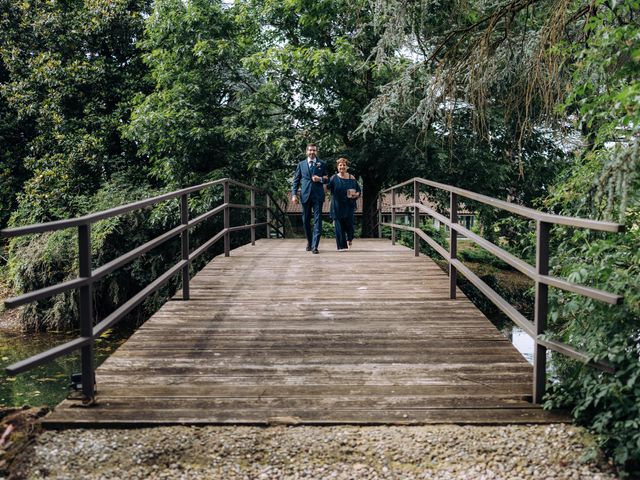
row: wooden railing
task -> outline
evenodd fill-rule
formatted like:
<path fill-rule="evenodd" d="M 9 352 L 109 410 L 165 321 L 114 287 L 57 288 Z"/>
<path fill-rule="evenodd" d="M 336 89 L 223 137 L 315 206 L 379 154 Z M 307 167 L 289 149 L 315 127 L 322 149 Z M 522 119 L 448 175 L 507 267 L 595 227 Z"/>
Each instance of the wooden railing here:
<path fill-rule="evenodd" d="M 624 226 L 620 224 L 549 214 L 444 184 L 419 178 L 414 178 L 382 191 L 379 200 L 379 225 L 391 227 L 391 242 L 396 243 L 396 229 L 413 232 L 414 255 L 419 256 L 419 240 L 423 240 L 448 262 L 450 284 L 449 295 L 453 300 L 456 296 L 457 272 L 461 273 L 506 315 L 533 339 L 535 344 L 534 357 L 533 401 L 540 404 L 545 391 L 546 377 L 546 353 L 549 349 L 606 371 L 612 371 L 611 366 L 604 362 L 594 362 L 588 354 L 558 341 L 544 338 L 547 326 L 548 302 L 548 286 L 555 287 L 614 305 L 622 303 L 624 297 L 600 290 L 575 284 L 549 275 L 549 250 L 550 230 L 553 224 L 610 232 L 624 232 Z M 536 221 L 536 263 L 535 267 L 520 259 L 491 242 L 481 237 L 458 223 L 458 202 L 459 196 Z M 535 284 L 535 299 L 534 322 L 530 321 L 461 262 L 457 257 L 457 234 L 462 235 L 533 280 Z M 420 202 L 420 188 L 421 184 L 449 193 L 449 218 Z M 420 227 L 420 214 L 426 214 L 448 227 L 450 234 L 448 251 L 429 236 Z M 413 209 L 413 226 L 396 224 L 396 209 Z M 396 197 L 398 190 L 413 185 L 413 202 L 397 204 Z M 382 222 L 382 199 L 386 194 L 391 196 L 391 222 Z"/>
<path fill-rule="evenodd" d="M 271 237 L 271 229 L 275 230 L 276 237 L 285 237 L 285 213 L 269 194 L 257 188 L 225 178 L 180 190 L 77 218 L 0 230 L 0 238 L 7 238 L 77 227 L 79 247 L 79 273 L 77 278 L 5 300 L 4 305 L 8 308 L 13 308 L 75 289 L 79 289 L 79 315 L 80 337 L 7 367 L 6 372 L 12 376 L 79 349 L 81 353 L 83 402 L 90 404 L 95 402 L 95 387 L 93 361 L 95 339 L 114 325 L 150 295 L 159 289 L 178 273 L 182 274 L 182 297 L 189 300 L 190 264 L 222 238 L 224 242 L 224 254 L 229 257 L 230 247 L 230 233 L 241 230 L 251 229 L 251 243 L 255 244 L 257 227 L 266 227 L 266 237 Z M 147 242 L 100 267 L 92 269 L 90 226 L 99 221 L 135 211 L 175 198 L 180 198 L 180 225 Z M 92 299 L 92 285 L 97 281 L 178 235 L 181 235 L 181 260 L 170 268 L 109 315 L 94 326 Z M 223 203 L 193 219 L 189 219 L 188 201 L 191 194 L 218 185 L 223 185 Z M 223 229 L 194 250 L 190 251 L 189 230 L 219 213 L 223 213 Z M 251 220 L 248 225 L 230 226 L 230 209 L 251 209 Z M 230 204 L 230 189 L 231 185 L 250 191 L 250 204 Z M 266 221 L 256 223 L 256 209 L 266 209 Z M 257 205 L 255 196 L 259 193 L 265 196 L 265 205 Z"/>

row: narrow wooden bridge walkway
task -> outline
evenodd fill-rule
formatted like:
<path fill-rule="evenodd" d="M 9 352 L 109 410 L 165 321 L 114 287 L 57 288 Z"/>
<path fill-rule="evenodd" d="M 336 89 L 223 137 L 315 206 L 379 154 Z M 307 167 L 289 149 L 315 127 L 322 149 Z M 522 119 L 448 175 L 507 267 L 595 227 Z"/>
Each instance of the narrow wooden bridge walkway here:
<path fill-rule="evenodd" d="M 49 427 L 105 425 L 305 423 L 309 424 L 540 423 L 569 420 L 561 414 L 546 412 L 529 402 L 532 388 L 532 367 L 460 291 L 456 300 L 448 299 L 448 278 L 431 259 L 413 256 L 413 250 L 382 240 L 355 240 L 353 251 L 337 252 L 333 240 L 323 239 L 320 256 L 304 251 L 304 240 L 265 240 L 233 250 L 230 257 L 217 257 L 192 280 L 190 301 L 170 300 L 97 370 L 98 406 L 80 409 L 75 402 L 63 401 L 44 422 Z"/>

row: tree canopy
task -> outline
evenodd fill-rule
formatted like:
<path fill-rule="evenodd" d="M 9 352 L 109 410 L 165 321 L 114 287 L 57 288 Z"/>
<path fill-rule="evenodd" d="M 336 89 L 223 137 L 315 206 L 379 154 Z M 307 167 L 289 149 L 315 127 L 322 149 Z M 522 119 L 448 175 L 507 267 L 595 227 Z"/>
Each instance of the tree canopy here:
<path fill-rule="evenodd" d="M 25 223 L 68 217 L 83 212 L 82 199 L 87 198 L 114 175 L 140 164 L 134 146 L 122 139 L 119 129 L 128 120 L 133 94 L 146 90 L 145 70 L 134 42 L 142 37 L 146 0 L 48 2 L 34 0 L 23 2 L 3 2 L 0 33 L 0 60 L 5 79 L 0 86 L 3 110 L 9 119 L 0 129 L 20 132 L 20 142 L 8 150 L 5 162 L 16 167 L 16 175 L 24 182 L 18 191 L 20 208 L 15 212 L 16 222 Z"/>

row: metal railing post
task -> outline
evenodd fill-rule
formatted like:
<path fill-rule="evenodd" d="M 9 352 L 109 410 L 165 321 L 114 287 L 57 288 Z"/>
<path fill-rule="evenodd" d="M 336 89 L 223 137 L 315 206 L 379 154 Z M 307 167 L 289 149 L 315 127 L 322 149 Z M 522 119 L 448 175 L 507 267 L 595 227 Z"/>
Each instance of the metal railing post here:
<path fill-rule="evenodd" d="M 414 255 L 419 257 L 419 240 L 418 233 L 414 231 L 413 239 L 414 247 Z M 419 214 L 419 210 L 417 206 L 414 209 L 414 228 L 416 229 L 420 228 Z M 414 203 L 420 203 L 419 197 L 419 193 L 418 184 L 417 180 L 414 180 Z"/>
<path fill-rule="evenodd" d="M 189 260 L 189 235 L 188 224 L 189 220 L 188 203 L 188 194 L 183 194 L 181 197 L 180 207 L 181 213 L 181 224 L 187 227 L 181 234 L 181 246 L 182 260 Z M 189 264 L 187 263 L 182 269 L 182 284 L 183 300 L 189 300 L 190 296 L 189 288 L 190 280 Z"/>
<path fill-rule="evenodd" d="M 395 189 L 391 189 L 391 224 L 392 222 L 391 231 L 391 237 L 392 245 L 395 245 L 396 241 L 396 233 L 395 226 L 396 220 L 395 203 Z"/>
<path fill-rule="evenodd" d="M 267 192 L 266 197 L 266 223 L 267 221 L 266 230 L 266 237 L 270 239 L 271 237 L 271 201 L 269 194 Z"/>
<path fill-rule="evenodd" d="M 256 194 L 255 189 L 252 188 L 250 192 L 251 208 L 251 242 L 252 246 L 255 246 L 256 236 L 256 229 L 255 225 L 256 221 Z"/>
<path fill-rule="evenodd" d="M 85 403 L 93 403 L 95 399 L 94 353 L 93 350 L 94 342 L 92 338 L 88 345 L 81 347 L 81 359 L 82 391 Z M 80 335 L 83 337 L 93 337 L 93 315 L 92 294 L 92 282 L 87 285 L 79 288 L 79 309 Z M 92 260 L 90 230 L 90 224 L 78 225 L 79 265 L 79 277 L 86 278 L 90 278 L 92 274 Z"/>
<path fill-rule="evenodd" d="M 534 317 L 535 337 L 533 391 L 533 401 L 537 404 L 541 404 L 546 388 L 546 356 L 547 348 L 539 344 L 537 337 L 545 332 L 546 328 L 548 309 L 548 285 L 536 280 L 535 285 L 535 306 Z M 537 221 L 536 242 L 536 270 L 538 275 L 548 275 L 549 269 L 549 241 L 551 224 L 541 221 Z"/>
<path fill-rule="evenodd" d="M 449 281 L 450 299 L 456 299 L 457 270 L 450 260 L 449 265 Z M 450 221 L 452 225 L 458 222 L 458 201 L 456 193 L 450 192 Z M 457 258 L 457 233 L 454 229 L 450 227 L 450 243 L 449 248 L 450 259 L 452 260 Z"/>
<path fill-rule="evenodd" d="M 224 253 L 225 257 L 229 257 L 230 247 L 230 235 L 228 230 L 230 226 L 230 209 L 228 205 L 230 201 L 229 182 L 225 180 L 224 185 L 224 197 L 223 201 L 225 205 L 224 212 L 224 220 L 223 228 L 225 229 L 224 238 Z"/>

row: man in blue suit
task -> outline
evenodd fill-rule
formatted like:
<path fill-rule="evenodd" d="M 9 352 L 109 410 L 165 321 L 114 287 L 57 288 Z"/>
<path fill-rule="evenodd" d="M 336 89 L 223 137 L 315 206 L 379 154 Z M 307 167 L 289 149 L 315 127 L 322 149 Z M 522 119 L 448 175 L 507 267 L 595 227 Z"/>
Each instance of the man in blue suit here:
<path fill-rule="evenodd" d="M 324 202 L 325 194 L 323 184 L 328 182 L 328 177 L 326 173 L 326 166 L 324 162 L 317 158 L 317 145 L 308 143 L 306 152 L 307 158 L 298 163 L 293 180 L 291 195 L 291 200 L 294 204 L 298 202 L 297 193 L 299 187 L 301 191 L 300 198 L 302 206 L 302 213 L 303 225 L 307 241 L 307 245 L 306 250 L 318 254 L 318 247 L 321 235 L 322 219 L 322 207 Z M 314 220 L 313 234 L 311 230 L 311 217 L 312 213 Z"/>

